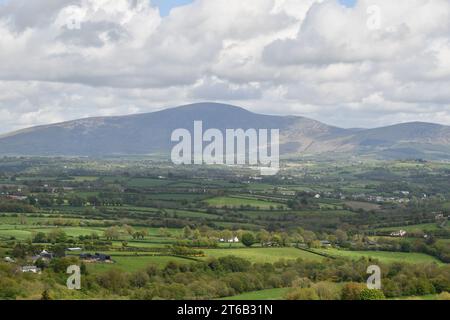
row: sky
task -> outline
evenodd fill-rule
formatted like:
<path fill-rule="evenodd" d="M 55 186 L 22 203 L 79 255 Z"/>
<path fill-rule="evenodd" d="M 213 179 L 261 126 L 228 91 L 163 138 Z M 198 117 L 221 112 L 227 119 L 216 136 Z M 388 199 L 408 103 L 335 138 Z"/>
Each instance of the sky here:
<path fill-rule="evenodd" d="M 220 0 L 0 0 L 0 133 L 38 125 L 94 116 L 107 116 L 156 111 L 161 109 L 195 102 L 214 101 L 238 105 L 258 113 L 304 116 L 342 127 L 375 127 L 408 121 L 425 121 L 450 125 L 450 1 L 442 0 Z"/>

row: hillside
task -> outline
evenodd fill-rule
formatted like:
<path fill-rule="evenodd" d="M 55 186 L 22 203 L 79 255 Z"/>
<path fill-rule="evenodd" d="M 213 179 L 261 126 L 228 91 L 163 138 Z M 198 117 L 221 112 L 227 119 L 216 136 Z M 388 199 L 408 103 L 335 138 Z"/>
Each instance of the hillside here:
<path fill-rule="evenodd" d="M 90 118 L 30 128 L 0 136 L 0 155 L 64 156 L 145 155 L 155 153 L 168 153 L 172 146 L 170 139 L 172 131 L 179 128 L 192 129 L 194 120 L 203 120 L 204 129 L 215 128 L 222 130 L 242 128 L 269 129 L 275 128 L 280 129 L 281 149 L 282 154 L 304 154 L 341 153 L 347 155 L 367 155 L 385 158 L 421 158 L 444 159 L 450 158 L 450 127 L 427 123 L 409 123 L 374 129 L 343 129 L 327 125 L 317 121 L 302 117 L 288 116 L 272 116 L 253 113 L 239 107 L 213 103 L 200 103 L 168 109 L 151 113 L 123 116 Z"/>

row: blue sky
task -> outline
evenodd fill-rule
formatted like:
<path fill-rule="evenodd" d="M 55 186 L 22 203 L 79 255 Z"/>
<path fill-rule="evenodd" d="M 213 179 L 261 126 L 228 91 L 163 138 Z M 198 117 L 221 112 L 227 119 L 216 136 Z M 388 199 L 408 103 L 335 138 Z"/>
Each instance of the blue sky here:
<path fill-rule="evenodd" d="M 151 2 L 155 5 L 159 7 L 162 16 L 166 16 L 169 15 L 170 11 L 172 8 L 188 4 L 193 2 L 195 0 L 151 0 Z M 345 5 L 350 7 L 356 5 L 354 4 L 358 1 L 356 0 L 337 0 L 340 2 Z M 0 4 L 4 3 L 5 2 L 9 0 L 0 0 Z"/>
<path fill-rule="evenodd" d="M 185 5 L 193 2 L 195 0 L 152 0 L 153 4 L 159 7 L 162 16 L 167 16 L 170 12 L 171 9 L 175 7 Z M 341 3 L 349 7 L 354 6 L 357 1 L 358 0 L 339 0 Z"/>
<path fill-rule="evenodd" d="M 351 7 L 355 5 L 357 1 L 358 0 L 339 0 L 341 3 L 349 7 Z"/>
<path fill-rule="evenodd" d="M 167 16 L 170 12 L 171 9 L 175 7 L 185 5 L 193 2 L 193 0 L 152 0 L 151 2 L 155 5 L 159 7 L 162 16 Z"/>

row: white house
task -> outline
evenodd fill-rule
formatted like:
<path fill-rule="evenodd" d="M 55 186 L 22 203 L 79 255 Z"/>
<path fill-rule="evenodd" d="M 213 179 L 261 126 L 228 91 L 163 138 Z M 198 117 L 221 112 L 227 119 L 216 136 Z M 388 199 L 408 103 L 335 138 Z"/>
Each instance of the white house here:
<path fill-rule="evenodd" d="M 41 273 L 41 269 L 35 266 L 23 266 L 21 269 L 22 273 L 32 273 L 39 274 Z"/>
<path fill-rule="evenodd" d="M 390 236 L 395 237 L 404 237 L 406 235 L 406 231 L 402 230 L 400 230 L 396 232 L 392 232 L 390 235 Z"/>
<path fill-rule="evenodd" d="M 232 243 L 238 243 L 240 242 L 239 238 L 235 236 L 234 238 L 229 239 L 225 240 L 224 238 L 220 238 L 219 241 L 219 242 Z"/>

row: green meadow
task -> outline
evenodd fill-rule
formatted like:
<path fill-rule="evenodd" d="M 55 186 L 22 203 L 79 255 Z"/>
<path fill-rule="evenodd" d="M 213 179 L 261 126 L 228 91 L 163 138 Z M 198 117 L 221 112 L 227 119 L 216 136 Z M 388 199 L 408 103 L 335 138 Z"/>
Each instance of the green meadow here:
<path fill-rule="evenodd" d="M 219 299 L 220 300 L 239 300 L 243 301 L 248 300 L 248 301 L 255 300 L 282 300 L 287 293 L 292 289 L 290 288 L 276 288 L 274 289 L 270 289 L 257 291 L 249 292 L 234 296 L 227 297 Z"/>
<path fill-rule="evenodd" d="M 275 208 L 279 206 L 286 207 L 282 204 L 277 202 L 267 201 L 256 199 L 240 197 L 229 196 L 227 197 L 218 197 L 206 200 L 206 202 L 209 206 L 216 207 L 223 207 L 225 206 L 230 207 L 234 207 L 249 206 L 258 208 L 263 209 L 268 209 L 272 207 Z"/>
<path fill-rule="evenodd" d="M 336 257 L 341 257 L 353 259 L 359 259 L 363 257 L 375 259 L 380 261 L 384 263 L 403 262 L 416 264 L 427 263 L 436 263 L 441 265 L 444 264 L 437 259 L 431 256 L 421 253 L 407 253 L 399 252 L 377 251 L 353 251 L 334 249 L 315 249 L 315 251 Z"/>
<path fill-rule="evenodd" d="M 292 260 L 301 259 L 311 261 L 323 261 L 325 257 L 308 252 L 300 250 L 295 248 L 254 248 L 232 249 L 209 249 L 201 250 L 205 253 L 206 257 L 213 257 L 218 258 L 226 256 L 234 256 L 246 259 L 252 262 L 257 263 L 273 263 L 283 259 L 288 260 Z"/>

